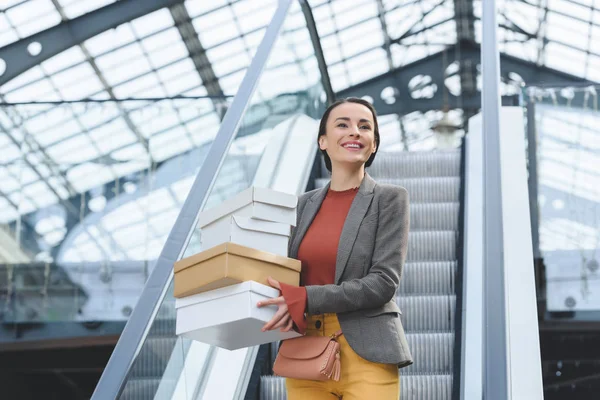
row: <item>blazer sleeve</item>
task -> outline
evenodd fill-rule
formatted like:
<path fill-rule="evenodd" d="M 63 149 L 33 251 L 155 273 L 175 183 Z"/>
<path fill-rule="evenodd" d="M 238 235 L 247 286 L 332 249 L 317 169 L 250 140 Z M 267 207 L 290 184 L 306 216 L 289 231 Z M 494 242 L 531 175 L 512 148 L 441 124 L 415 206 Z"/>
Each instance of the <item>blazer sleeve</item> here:
<path fill-rule="evenodd" d="M 403 187 L 384 186 L 379 201 L 378 223 L 371 266 L 368 274 L 362 278 L 342 282 L 338 285 L 334 284 L 318 286 L 306 286 L 307 296 L 307 313 L 313 315 L 347 312 L 371 308 L 381 307 L 394 297 L 397 289 L 406 257 L 410 219 L 409 214 L 409 201 L 408 192 Z"/>

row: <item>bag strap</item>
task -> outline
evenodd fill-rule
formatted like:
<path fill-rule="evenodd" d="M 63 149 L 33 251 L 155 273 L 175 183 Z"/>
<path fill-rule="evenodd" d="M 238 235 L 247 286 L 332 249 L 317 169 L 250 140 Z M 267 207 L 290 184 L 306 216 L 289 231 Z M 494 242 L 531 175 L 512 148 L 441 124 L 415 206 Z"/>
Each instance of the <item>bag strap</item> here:
<path fill-rule="evenodd" d="M 343 334 L 342 330 L 341 329 L 332 334 L 330 336 L 331 339 L 336 339 Z"/>

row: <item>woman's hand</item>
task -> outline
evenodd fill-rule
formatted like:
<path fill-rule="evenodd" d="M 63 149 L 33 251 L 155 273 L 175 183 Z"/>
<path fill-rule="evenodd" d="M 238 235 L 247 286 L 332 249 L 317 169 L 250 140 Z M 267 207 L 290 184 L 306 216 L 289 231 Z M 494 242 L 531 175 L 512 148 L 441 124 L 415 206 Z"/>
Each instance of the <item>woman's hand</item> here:
<path fill-rule="evenodd" d="M 293 321 L 289 312 L 287 304 L 283 296 L 278 297 L 262 301 L 257 303 L 257 307 L 262 307 L 270 305 L 278 305 L 278 310 L 270 321 L 265 324 L 262 329 L 263 332 L 270 330 L 280 329 L 281 332 L 287 332 L 293 329 Z M 269 277 L 268 280 L 269 285 L 279 290 L 282 290 L 279 282 Z"/>

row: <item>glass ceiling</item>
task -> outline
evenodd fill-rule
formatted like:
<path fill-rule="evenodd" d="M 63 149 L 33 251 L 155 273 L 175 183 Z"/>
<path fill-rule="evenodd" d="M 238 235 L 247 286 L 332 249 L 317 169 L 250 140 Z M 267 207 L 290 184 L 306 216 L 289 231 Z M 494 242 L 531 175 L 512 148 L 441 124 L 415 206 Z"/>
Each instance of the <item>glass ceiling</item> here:
<path fill-rule="evenodd" d="M 152 166 L 198 148 L 214 137 L 222 114 L 238 87 L 277 5 L 277 0 L 188 0 L 183 3 L 197 37 L 184 40 L 181 31 L 185 21 L 176 21 L 178 14 L 165 8 L 101 34 L 42 63 L 0 87 L 0 101 L 5 103 L 0 109 L 0 224 L 16 220 L 21 215 L 42 209 L 136 172 L 152 171 Z M 333 88 L 337 92 L 440 51 L 457 42 L 453 0 L 311 0 L 311 4 Z M 593 81 L 600 81 L 600 11 L 592 0 L 497 0 L 499 9 L 501 52 Z M 3 0 L 0 16 L 0 47 L 110 4 L 115 0 Z M 402 116 L 386 115 L 381 117 L 382 148 L 386 150 L 428 150 L 437 146 L 431 126 L 444 115 L 440 110 L 417 112 Z M 151 212 L 166 221 L 172 221 L 192 182 L 188 175 L 157 191 L 144 202 L 162 205 Z M 302 13 L 297 6 L 293 17 L 297 22 L 296 53 L 292 59 L 282 59 L 282 68 L 291 62 L 301 64 L 313 51 Z M 66 235 L 58 217 L 46 218 L 35 228 L 51 248 Z M 209 63 L 200 67 L 190 55 L 196 40 L 203 46 Z M 145 101 L 124 99 L 171 98 L 175 96 L 222 96 L 212 99 Z M 481 0 L 474 0 L 475 40 L 480 41 Z M 169 222 L 155 227 L 152 239 L 163 238 L 170 228 Z M 450 110 L 448 118 L 460 125 L 461 110 Z M 121 217 L 135 214 L 132 203 L 123 206 Z M 82 99 L 107 100 L 103 103 L 68 102 Z M 140 258 L 125 249 L 118 258 Z M 449 90 L 456 93 L 456 80 L 448 79 Z M 317 71 L 317 65 L 309 63 L 302 68 Z M 33 102 L 59 102 L 63 104 L 23 104 Z M 131 229 L 144 232 L 145 223 Z M 99 199 L 98 210 L 105 207 Z"/>

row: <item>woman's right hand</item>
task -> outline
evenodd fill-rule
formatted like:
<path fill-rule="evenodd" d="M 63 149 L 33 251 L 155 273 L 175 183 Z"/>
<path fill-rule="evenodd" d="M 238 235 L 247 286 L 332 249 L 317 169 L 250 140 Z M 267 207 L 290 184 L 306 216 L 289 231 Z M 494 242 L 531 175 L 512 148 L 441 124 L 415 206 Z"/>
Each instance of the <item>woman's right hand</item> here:
<path fill-rule="evenodd" d="M 287 303 L 286 303 L 284 296 L 281 296 L 263 301 L 257 303 L 257 307 L 262 307 L 270 305 L 278 305 L 278 310 L 270 321 L 265 324 L 262 329 L 263 332 L 270 330 L 280 329 L 281 332 L 288 332 L 293 329 L 293 320 L 289 312 Z M 279 282 L 269 277 L 268 280 L 269 285 L 281 291 L 281 287 Z"/>

